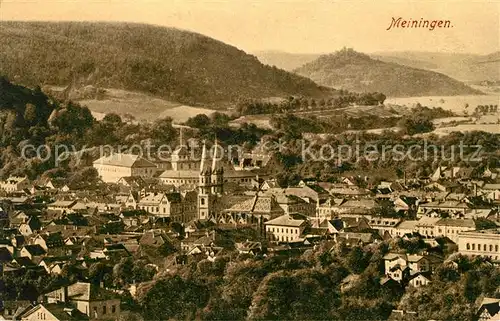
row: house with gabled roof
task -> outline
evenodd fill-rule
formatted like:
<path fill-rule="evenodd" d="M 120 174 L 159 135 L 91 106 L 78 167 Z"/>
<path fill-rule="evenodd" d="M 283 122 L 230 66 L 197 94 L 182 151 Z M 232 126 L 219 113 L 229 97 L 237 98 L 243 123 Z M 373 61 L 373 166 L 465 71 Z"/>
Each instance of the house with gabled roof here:
<path fill-rule="evenodd" d="M 351 247 L 354 246 L 361 246 L 377 242 L 382 239 L 377 233 L 363 232 L 359 232 L 343 231 L 337 234 L 334 234 L 334 238 L 335 242 L 344 244 Z"/>
<path fill-rule="evenodd" d="M 0 267 L 1 265 L 1 264 L 9 262 L 12 260 L 12 255 L 8 249 L 4 247 L 0 248 Z"/>
<path fill-rule="evenodd" d="M 317 204 L 317 212 L 319 212 L 319 215 L 323 217 L 333 217 L 345 214 L 360 215 L 370 215 L 377 206 L 376 200 L 364 198 L 360 199 L 350 199 L 334 198 L 330 198 L 323 203 Z"/>
<path fill-rule="evenodd" d="M 373 229 L 378 231 L 380 235 L 384 235 L 385 232 L 387 232 L 391 235 L 397 234 L 395 232 L 396 227 L 401 223 L 401 219 L 397 218 L 386 218 L 377 216 L 373 216 L 369 221 L 369 226 Z"/>
<path fill-rule="evenodd" d="M 400 222 L 396 225 L 392 231 L 391 235 L 399 237 L 401 237 L 407 234 L 411 233 L 416 232 L 417 228 L 416 227 L 418 223 L 418 221 L 410 220 L 405 220 Z"/>
<path fill-rule="evenodd" d="M 78 282 L 71 285 L 63 287 L 43 295 L 44 301 L 50 304 L 59 303 L 65 303 L 72 306 L 91 319 L 116 319 L 120 314 L 120 299 L 115 293 L 90 283 Z"/>
<path fill-rule="evenodd" d="M 77 200 L 58 200 L 48 205 L 47 209 L 51 211 L 57 212 L 60 213 L 69 213 L 73 211 L 72 208 L 77 204 Z"/>
<path fill-rule="evenodd" d="M 62 247 L 64 246 L 64 240 L 62 236 L 62 233 L 59 232 L 55 233 L 50 233 L 46 232 L 48 233 L 42 233 L 36 236 L 33 240 L 33 244 L 37 244 L 41 246 L 45 251 L 47 251 L 51 249 Z"/>
<path fill-rule="evenodd" d="M 286 214 L 294 213 L 298 212 L 303 213 L 309 216 L 315 216 L 316 208 L 316 204 L 312 202 L 308 202 L 301 198 L 297 196 L 293 195 L 289 195 L 283 194 L 285 195 L 276 195 L 276 200 L 283 209 Z"/>
<path fill-rule="evenodd" d="M 253 241 L 245 240 L 247 241 L 236 243 L 235 242 L 235 247 L 239 254 L 247 254 L 256 255 L 262 252 L 262 244 L 261 242 Z"/>
<path fill-rule="evenodd" d="M 19 320 L 24 313 L 33 307 L 32 302 L 26 300 L 6 301 L 1 302 L 1 309 L 0 320 Z"/>
<path fill-rule="evenodd" d="M 12 260 L 11 263 L 14 265 L 25 268 L 31 268 L 36 266 L 36 265 L 29 257 L 25 257 L 23 256 L 21 257 L 17 257 Z"/>
<path fill-rule="evenodd" d="M 127 176 L 129 177 L 124 177 L 120 178 L 117 182 L 117 184 L 130 190 L 137 191 L 147 187 L 147 184 L 145 180 L 140 176 Z"/>
<path fill-rule="evenodd" d="M 410 274 L 410 270 L 407 264 L 407 258 L 406 254 L 396 253 L 388 253 L 383 257 L 384 261 L 385 269 L 385 275 L 390 278 L 396 281 L 400 282 L 406 278 Z"/>
<path fill-rule="evenodd" d="M 34 261 L 39 261 L 45 254 L 46 256 L 46 252 L 43 247 L 42 247 L 38 244 L 34 244 L 30 245 L 24 245 L 20 252 L 20 256 L 27 257 L 31 260 Z"/>
<path fill-rule="evenodd" d="M 89 320 L 88 316 L 84 315 L 74 307 L 70 305 L 62 304 L 47 304 L 41 303 L 28 310 L 24 312 L 21 316 L 21 321 L 38 321 L 42 320 L 61 321 L 68 321 L 79 320 L 77 321 Z"/>
<path fill-rule="evenodd" d="M 30 183 L 27 177 L 22 177 L 12 176 L 6 179 L 7 180 L 0 181 L 0 190 L 4 191 L 8 193 L 12 193 L 22 191 L 29 188 L 30 187 Z"/>
<path fill-rule="evenodd" d="M 408 285 L 416 288 L 420 287 L 425 286 L 431 283 L 431 273 L 427 272 L 418 272 L 409 276 Z"/>
<path fill-rule="evenodd" d="M 26 222 L 20 224 L 18 228 L 19 233 L 24 236 L 29 236 L 33 234 L 41 229 L 41 223 L 38 217 L 36 216 L 30 216 L 27 220 Z"/>
<path fill-rule="evenodd" d="M 267 237 L 269 240 L 273 241 L 288 242 L 300 238 L 304 230 L 309 224 L 307 216 L 303 214 L 297 213 L 290 214 L 286 214 L 270 220 L 264 223 Z"/>
<path fill-rule="evenodd" d="M 462 167 L 454 166 L 439 166 L 430 177 L 432 181 L 436 181 L 444 179 L 468 179 L 472 178 L 473 168 Z"/>
<path fill-rule="evenodd" d="M 218 223 L 231 223 L 244 224 L 256 222 L 261 218 L 265 221 L 278 217 L 284 214 L 285 212 L 273 195 L 269 196 L 255 195 L 254 197 L 245 199 L 232 205 L 231 207 L 223 211 Z"/>
<path fill-rule="evenodd" d="M 458 219 L 444 218 L 437 221 L 435 225 L 434 233 L 435 237 L 447 237 L 455 243 L 459 242 L 458 241 L 459 233 L 467 231 L 471 231 L 476 229 L 476 225 L 474 220 L 468 219 Z"/>
<path fill-rule="evenodd" d="M 495 298 L 485 297 L 482 301 L 480 306 L 476 313 L 476 317 L 478 321 L 490 321 L 499 320 L 500 318 L 500 299 Z"/>

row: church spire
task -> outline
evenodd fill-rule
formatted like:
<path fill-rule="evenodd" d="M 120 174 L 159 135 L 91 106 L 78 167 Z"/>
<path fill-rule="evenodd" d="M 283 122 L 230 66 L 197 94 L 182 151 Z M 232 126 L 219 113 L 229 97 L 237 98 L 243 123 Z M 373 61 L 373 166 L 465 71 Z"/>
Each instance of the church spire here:
<path fill-rule="evenodd" d="M 217 145 L 219 144 L 216 138 L 213 146 L 214 150 L 212 157 L 211 179 L 212 183 L 212 193 L 217 195 L 221 195 L 223 191 L 223 169 L 220 163 L 223 156 L 221 149 L 220 151 L 221 146 Z"/>
<path fill-rule="evenodd" d="M 214 147 L 213 147 L 214 149 L 212 161 L 212 169 L 211 167 L 212 173 L 216 173 L 219 169 L 219 161 L 221 157 L 219 150 L 220 146 L 218 144 L 217 137 L 215 140 Z"/>
<path fill-rule="evenodd" d="M 210 175 L 210 164 L 207 162 L 209 162 L 207 150 L 205 141 L 203 141 L 202 152 L 200 168 L 200 174 L 203 175 Z"/>

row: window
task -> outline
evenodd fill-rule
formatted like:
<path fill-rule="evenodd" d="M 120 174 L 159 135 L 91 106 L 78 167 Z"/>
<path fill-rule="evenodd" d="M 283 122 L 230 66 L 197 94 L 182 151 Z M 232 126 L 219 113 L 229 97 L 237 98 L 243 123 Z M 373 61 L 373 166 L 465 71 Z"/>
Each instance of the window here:
<path fill-rule="evenodd" d="M 499 246 L 497 245 L 495 245 L 495 251 L 498 252 L 499 248 Z"/>
<path fill-rule="evenodd" d="M 489 250 L 490 252 L 493 251 L 493 245 L 490 244 L 489 246 Z"/>
<path fill-rule="evenodd" d="M 112 305 L 111 310 L 112 313 L 115 313 L 116 311 L 116 306 L 114 305 Z"/>
<path fill-rule="evenodd" d="M 485 243 L 483 246 L 483 251 L 487 251 L 487 246 Z"/>
<path fill-rule="evenodd" d="M 205 199 L 202 198 L 201 201 L 201 205 L 205 205 Z"/>
<path fill-rule="evenodd" d="M 105 314 L 107 313 L 107 308 L 108 307 L 104 306 L 102 308 L 102 313 Z"/>
<path fill-rule="evenodd" d="M 475 244 L 472 244 L 472 250 L 475 250 Z"/>
<path fill-rule="evenodd" d="M 470 243 L 467 243 L 466 246 L 467 250 L 470 250 Z"/>

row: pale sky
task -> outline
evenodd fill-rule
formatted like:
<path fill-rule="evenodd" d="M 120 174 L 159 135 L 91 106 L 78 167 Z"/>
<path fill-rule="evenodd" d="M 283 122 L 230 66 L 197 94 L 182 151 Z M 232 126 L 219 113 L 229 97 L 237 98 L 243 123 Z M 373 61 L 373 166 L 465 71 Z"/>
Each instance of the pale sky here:
<path fill-rule="evenodd" d="M 230 44 L 248 52 L 263 50 L 278 50 L 296 53 L 323 53 L 335 51 L 345 46 L 364 52 L 417 50 L 424 51 L 475 53 L 485 54 L 500 50 L 500 0 L 470 0 L 466 1 L 448 0 L 395 1 L 387 0 L 189 0 L 1 0 L 0 20 L 75 20 L 140 22 L 180 28 L 198 32 Z M 450 20 L 453 27 L 446 29 L 398 29 L 386 30 L 393 17 L 417 20 Z"/>

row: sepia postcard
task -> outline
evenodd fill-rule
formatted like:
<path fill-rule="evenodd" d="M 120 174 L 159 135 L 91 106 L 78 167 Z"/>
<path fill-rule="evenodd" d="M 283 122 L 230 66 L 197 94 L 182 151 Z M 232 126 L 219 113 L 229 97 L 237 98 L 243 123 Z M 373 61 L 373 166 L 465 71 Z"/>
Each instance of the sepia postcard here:
<path fill-rule="evenodd" d="M 500 320 L 500 29 L 500 0 L 0 0 L 0 320 L 42 321 L 77 320 L 210 320 L 489 321 Z"/>

